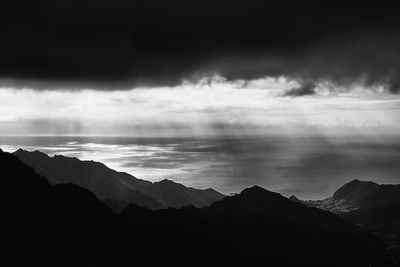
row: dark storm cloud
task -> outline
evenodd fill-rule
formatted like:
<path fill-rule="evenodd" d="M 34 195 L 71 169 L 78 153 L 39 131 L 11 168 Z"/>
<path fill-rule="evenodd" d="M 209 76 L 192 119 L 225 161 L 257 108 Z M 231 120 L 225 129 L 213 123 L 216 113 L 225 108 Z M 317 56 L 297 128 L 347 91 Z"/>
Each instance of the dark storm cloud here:
<path fill-rule="evenodd" d="M 400 66 L 400 33 L 398 10 L 391 2 L 348 1 L 344 4 L 337 1 L 308 1 L 204 0 L 200 1 L 180 0 L 163 1 L 149 0 L 134 1 L 128 0 L 68 0 L 50 1 L 7 0 L 0 3 L 0 29 L 1 33 L 0 54 L 0 78 L 3 84 L 43 88 L 83 86 L 92 86 L 100 88 L 127 88 L 137 85 L 153 86 L 158 85 L 175 85 L 186 79 L 218 73 L 229 79 L 249 79 L 272 75 L 285 75 L 296 79 L 313 81 L 330 80 L 338 84 L 360 81 L 369 85 L 385 83 L 392 92 L 398 92 L 400 84 L 399 72 Z"/>
<path fill-rule="evenodd" d="M 305 82 L 301 84 L 300 83 L 300 87 L 293 88 L 288 91 L 284 93 L 284 96 L 302 96 L 311 95 L 315 94 L 315 89 L 316 85 L 312 82 Z"/>

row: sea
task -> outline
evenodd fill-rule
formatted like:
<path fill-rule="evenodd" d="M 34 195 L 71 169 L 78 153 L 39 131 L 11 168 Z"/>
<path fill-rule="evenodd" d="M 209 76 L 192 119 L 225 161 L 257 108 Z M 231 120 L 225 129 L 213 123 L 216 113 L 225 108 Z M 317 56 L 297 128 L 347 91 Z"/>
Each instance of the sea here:
<path fill-rule="evenodd" d="M 354 179 L 374 181 L 380 183 L 400 183 L 400 138 L 369 140 L 350 138 L 292 137 L 288 136 L 209 138 L 139 138 L 122 136 L 0 136 L 0 148 L 5 151 L 12 152 L 20 148 L 31 151 L 39 150 L 51 156 L 60 155 L 86 160 L 98 161 L 117 171 L 126 172 L 138 178 L 153 181 L 168 179 L 194 188 L 213 188 L 227 195 L 237 193 L 247 187 L 258 185 L 286 196 L 294 195 L 302 199 L 322 199 L 328 197 L 342 185 Z"/>

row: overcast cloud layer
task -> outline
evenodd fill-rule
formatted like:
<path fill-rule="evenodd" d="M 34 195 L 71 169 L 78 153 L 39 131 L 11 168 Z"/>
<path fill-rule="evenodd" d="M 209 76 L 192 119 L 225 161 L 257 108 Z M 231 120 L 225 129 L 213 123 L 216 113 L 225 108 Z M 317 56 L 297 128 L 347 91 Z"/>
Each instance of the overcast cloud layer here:
<path fill-rule="evenodd" d="M 66 0 L 52 1 L 5 0 L 0 3 L 0 77 L 2 86 L 43 88 L 47 89 L 64 87 L 73 88 L 89 87 L 103 89 L 120 89 L 138 86 L 168 86 L 180 84 L 184 80 L 196 79 L 217 74 L 230 80 L 242 79 L 249 80 L 267 76 L 283 76 L 303 82 L 304 86 L 300 91 L 289 93 L 293 96 L 299 96 L 313 94 L 313 84 L 329 80 L 338 85 L 348 84 L 383 85 L 393 93 L 398 93 L 400 88 L 400 17 L 395 5 L 388 1 L 347 1 L 343 3 L 336 1 L 306 1 L 204 0 L 200 1 L 180 0 L 163 1 L 149 0 L 138 1 L 124 0 Z"/>

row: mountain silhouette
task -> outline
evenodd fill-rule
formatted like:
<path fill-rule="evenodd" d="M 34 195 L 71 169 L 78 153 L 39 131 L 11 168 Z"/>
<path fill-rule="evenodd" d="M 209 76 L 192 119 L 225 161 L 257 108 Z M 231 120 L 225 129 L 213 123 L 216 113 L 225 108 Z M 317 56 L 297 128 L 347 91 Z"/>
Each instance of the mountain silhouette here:
<path fill-rule="evenodd" d="M 301 201 L 303 204 L 316 207 L 338 213 L 347 212 L 363 208 L 376 208 L 390 205 L 399 200 L 400 194 L 400 185 L 383 184 L 379 184 L 369 181 L 360 181 L 356 179 L 347 183 L 334 192 L 332 196 L 322 200 L 311 200 Z"/>
<path fill-rule="evenodd" d="M 274 266 L 319 266 L 322 262 L 324 266 L 361 266 L 373 263 L 375 259 L 380 257 L 385 246 L 383 242 L 351 223 L 329 212 L 315 208 L 311 208 L 291 201 L 279 194 L 272 192 L 257 186 L 243 190 L 239 195 L 227 197 L 207 207 L 202 208 L 186 207 L 179 210 L 166 210 L 147 213 L 135 207 L 130 206 L 121 213 L 123 217 L 139 226 L 150 225 L 152 229 L 163 229 L 158 235 L 169 240 L 169 236 L 165 237 L 165 229 L 174 232 L 184 231 L 194 240 L 206 240 L 207 244 L 215 242 L 215 238 L 225 245 L 219 247 L 218 252 L 230 258 L 233 256 L 238 261 L 246 259 L 245 263 L 253 265 L 257 263 L 270 264 Z M 233 255 L 231 251 L 237 251 Z"/>
<path fill-rule="evenodd" d="M 109 168 L 100 162 L 90 161 L 82 161 L 76 158 L 72 158 L 61 156 L 50 157 L 44 153 L 39 151 L 35 151 L 31 152 L 20 149 L 13 153 L 24 163 L 33 168 L 36 172 L 49 179 L 50 184 L 60 184 L 71 183 L 87 189 L 91 191 L 99 197 L 109 203 L 113 200 L 111 206 L 117 211 L 121 210 L 130 203 L 149 208 L 153 210 L 170 207 L 179 208 L 185 206 L 192 205 L 196 207 L 202 207 L 207 206 L 216 201 L 221 199 L 225 196 L 212 189 L 207 189 L 203 190 L 186 187 L 180 184 L 167 180 L 153 183 L 149 181 L 139 179 L 126 173 L 116 171 Z"/>
<path fill-rule="evenodd" d="M 225 196 L 211 188 L 203 190 L 196 189 L 189 187 L 183 185 L 172 181 L 165 178 L 164 180 L 140 187 L 141 191 L 156 198 L 165 205 L 169 207 L 178 208 L 192 205 L 196 207 L 203 207 L 208 206 L 218 200 L 220 200 Z"/>
<path fill-rule="evenodd" d="M 112 229 L 116 228 L 115 214 L 89 191 L 72 184 L 50 185 L 46 179 L 35 173 L 33 169 L 20 162 L 16 157 L 0 150 L 1 191 L 2 233 L 2 261 L 17 266 L 37 265 L 42 266 L 88 266 L 92 260 L 98 261 L 105 260 L 102 255 L 106 255 L 104 240 L 112 241 L 112 232 L 103 230 L 107 227 Z"/>
<path fill-rule="evenodd" d="M 397 234 L 399 241 L 400 246 L 400 195 L 398 200 L 388 205 L 378 207 L 368 208 L 362 208 L 350 212 L 339 214 L 343 217 L 367 228 L 377 230 L 383 231 L 387 233 Z"/>
<path fill-rule="evenodd" d="M 297 196 L 291 195 L 289 198 L 289 200 L 291 200 L 295 202 L 301 202 L 301 200 L 296 197 Z"/>
<path fill-rule="evenodd" d="M 395 259 L 400 259 L 400 185 L 391 185 L 379 184 L 369 181 L 361 181 L 356 179 L 347 183 L 334 192 L 331 197 L 321 200 L 316 200 L 300 201 L 303 205 L 315 207 L 333 212 L 349 221 L 350 221 L 371 232 L 383 239 L 390 244 L 390 252 Z M 289 198 L 293 201 L 298 202 L 294 198 Z"/>
<path fill-rule="evenodd" d="M 245 266 L 258 266 L 262 265 L 287 266 L 390 266 L 391 262 L 385 258 L 385 243 L 357 226 L 329 212 L 294 202 L 278 194 L 256 186 L 244 190 L 238 195 L 226 197 L 206 207 L 198 208 L 191 206 L 178 209 L 169 208 L 154 211 L 130 203 L 120 214 L 116 214 L 88 190 L 72 184 L 50 184 L 47 179 L 9 153 L 0 152 L 0 160 L 2 184 L 2 206 L 4 257 L 15 265 L 66 266 L 113 266 L 171 264 L 177 266 L 216 264 L 224 266 L 238 264 Z"/>
<path fill-rule="evenodd" d="M 348 206 L 351 206 L 365 208 L 370 208 L 389 205 L 399 199 L 400 195 L 400 185 L 386 185 L 384 184 L 380 185 L 376 183 L 368 181 L 360 181 L 356 179 L 340 187 L 332 196 L 333 200 L 344 200 Z"/>
<path fill-rule="evenodd" d="M 365 188 L 364 194 L 361 193 L 361 197 L 357 198 L 351 196 L 351 201 L 352 205 L 357 205 L 359 208 L 351 210 L 347 212 L 340 212 L 337 214 L 349 220 L 366 229 L 373 232 L 383 238 L 390 244 L 392 252 L 398 258 L 400 258 L 400 196 L 399 185 L 379 185 L 369 182 L 370 183 L 361 182 L 364 184 L 360 186 L 360 182 L 356 180 L 351 187 L 355 188 L 358 192 L 361 188 Z M 356 182 L 357 186 L 354 185 Z"/>

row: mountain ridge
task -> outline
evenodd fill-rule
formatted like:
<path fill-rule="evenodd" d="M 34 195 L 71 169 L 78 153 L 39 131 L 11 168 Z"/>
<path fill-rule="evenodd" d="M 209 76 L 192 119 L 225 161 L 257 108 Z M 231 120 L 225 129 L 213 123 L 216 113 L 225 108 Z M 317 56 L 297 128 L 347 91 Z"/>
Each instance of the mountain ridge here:
<path fill-rule="evenodd" d="M 400 258 L 400 185 L 392 184 L 380 184 L 370 181 L 362 181 L 355 179 L 345 184 L 335 191 L 331 197 L 321 200 L 297 200 L 293 198 L 288 198 L 292 201 L 301 203 L 306 206 L 314 207 L 332 212 L 350 221 L 367 230 L 372 232 L 390 244 L 390 248 L 395 258 Z"/>
<path fill-rule="evenodd" d="M 346 183 L 334 192 L 330 197 L 320 200 L 300 200 L 303 204 L 316 207 L 334 212 L 347 212 L 363 208 L 376 208 L 390 205 L 399 199 L 400 195 L 400 185 L 392 184 L 380 184 L 370 181 L 362 181 L 355 179 Z"/>
<path fill-rule="evenodd" d="M 245 266 L 256 266 L 268 264 L 283 266 L 320 266 L 322 262 L 326 266 L 391 266 L 380 263 L 388 263 L 385 257 L 385 243 L 353 224 L 331 213 L 290 201 L 281 195 L 256 186 L 244 190 L 239 194 L 225 198 L 206 207 L 198 208 L 192 206 L 179 209 L 169 208 L 154 211 L 131 204 L 119 214 L 115 214 L 92 193 L 86 189 L 70 184 L 51 185 L 46 178 L 39 175 L 30 167 L 24 164 L 12 154 L 0 152 L 0 161 L 3 178 L 2 196 L 6 201 L 1 202 L 4 221 L 7 225 L 5 239 L 7 256 L 22 265 L 37 263 L 42 266 L 124 266 L 128 263 L 145 261 L 149 265 L 159 264 L 159 261 L 172 261 L 178 266 L 186 266 L 196 258 L 196 264 L 241 264 Z M 41 240 L 44 245 L 38 246 L 37 240 Z"/>
<path fill-rule="evenodd" d="M 397 199 L 400 195 L 400 185 L 388 184 L 380 184 L 370 181 L 362 181 L 355 179 L 347 183 L 334 192 L 333 196 L 332 196 L 334 200 L 338 200 L 343 199 L 347 202 L 349 206 L 361 207 L 366 208 L 370 208 L 389 205 Z"/>
<path fill-rule="evenodd" d="M 51 157 L 44 153 L 38 150 L 31 152 L 22 149 L 18 149 L 13 154 L 19 158 L 22 162 L 34 168 L 36 172 L 49 179 L 49 182 L 54 184 L 65 183 L 72 183 L 92 191 L 101 199 L 109 199 L 119 201 L 121 206 L 116 210 L 121 210 L 128 203 L 137 204 L 154 210 L 171 207 L 178 208 L 190 205 L 201 207 L 209 205 L 213 202 L 221 199 L 225 196 L 213 189 L 196 189 L 177 183 L 165 179 L 159 182 L 155 182 L 139 179 L 127 173 L 119 172 L 109 168 L 101 162 L 91 161 L 85 161 L 60 155 L 55 155 Z"/>

